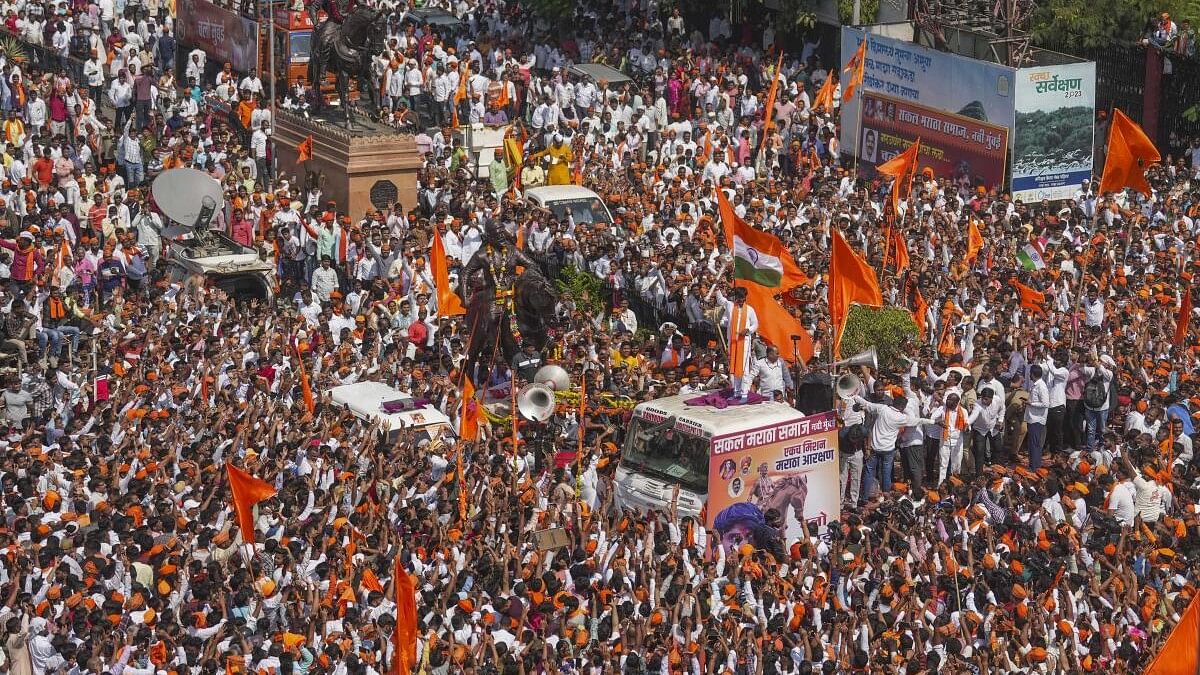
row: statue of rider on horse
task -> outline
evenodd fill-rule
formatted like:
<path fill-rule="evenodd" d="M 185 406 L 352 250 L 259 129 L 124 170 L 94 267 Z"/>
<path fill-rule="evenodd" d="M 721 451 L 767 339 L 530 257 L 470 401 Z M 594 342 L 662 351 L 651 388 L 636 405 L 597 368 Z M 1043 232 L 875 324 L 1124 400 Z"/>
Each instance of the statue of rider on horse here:
<path fill-rule="evenodd" d="M 386 14 L 354 0 L 311 0 L 306 8 L 315 25 L 309 64 L 309 77 L 314 97 L 313 111 L 323 110 L 325 102 L 321 89 L 327 71 L 332 70 L 336 76 L 336 86 L 348 129 L 354 129 L 349 103 L 349 76 L 357 77 L 360 97 L 365 97 L 376 111 L 379 105 L 378 92 L 372 84 L 372 59 L 385 49 Z M 318 24 L 318 13 L 324 11 L 326 20 Z"/>

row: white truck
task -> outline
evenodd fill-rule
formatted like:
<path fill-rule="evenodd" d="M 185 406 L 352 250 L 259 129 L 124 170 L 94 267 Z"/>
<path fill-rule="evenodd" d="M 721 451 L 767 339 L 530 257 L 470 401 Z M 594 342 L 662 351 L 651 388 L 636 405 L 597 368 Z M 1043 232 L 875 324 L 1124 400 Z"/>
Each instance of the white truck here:
<path fill-rule="evenodd" d="M 347 410 L 360 419 L 381 422 L 390 439 L 394 439 L 403 429 L 417 429 L 423 437 L 431 441 L 444 436 L 453 436 L 451 419 L 431 405 L 414 399 L 408 395 L 377 381 L 364 381 L 331 388 L 330 394 L 334 404 Z"/>
<path fill-rule="evenodd" d="M 677 515 L 698 517 L 728 546 L 751 543 L 771 520 L 779 534 L 791 540 L 800 536 L 802 519 L 822 530 L 827 523 L 840 517 L 836 414 L 829 412 L 806 416 L 784 403 L 768 402 L 722 406 L 714 392 L 669 397 L 641 403 L 635 409 L 616 474 L 615 497 L 620 507 L 639 511 L 667 509 L 675 498 Z"/>

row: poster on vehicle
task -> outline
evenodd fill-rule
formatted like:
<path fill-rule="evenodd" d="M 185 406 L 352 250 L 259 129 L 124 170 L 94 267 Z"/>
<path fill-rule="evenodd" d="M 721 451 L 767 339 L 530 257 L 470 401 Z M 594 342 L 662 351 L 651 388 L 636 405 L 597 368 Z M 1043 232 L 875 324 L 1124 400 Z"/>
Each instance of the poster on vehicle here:
<path fill-rule="evenodd" d="M 867 49 L 862 91 L 879 94 L 942 112 L 1012 130 L 1014 122 L 1014 101 L 1013 82 L 1016 73 L 1015 69 L 998 64 L 939 51 L 906 41 L 871 33 Z M 849 102 L 843 102 L 841 110 L 841 140 L 843 152 L 849 153 L 855 150 L 855 134 L 862 135 L 858 123 L 860 108 L 865 99 L 857 95 Z M 865 34 L 861 29 L 843 27 L 841 35 L 841 59 L 839 69 L 845 65 L 860 46 Z"/>
<path fill-rule="evenodd" d="M 1091 178 L 1093 163 L 1096 71 L 1094 62 L 1019 69 L 1016 80 L 1016 123 L 1011 173 L 1013 198 L 1029 203 L 1044 199 L 1055 200 L 1072 198 L 1082 182 Z"/>
<path fill-rule="evenodd" d="M 1008 130 L 1004 127 L 945 112 L 893 97 L 868 92 L 863 95 L 862 135 L 859 145 L 859 163 L 875 167 L 907 149 L 919 137 L 921 141 L 920 169 L 931 168 L 938 178 L 951 180 L 960 187 L 970 190 L 980 186 L 990 188 L 1002 185 L 1005 177 Z"/>
<path fill-rule="evenodd" d="M 709 471 L 706 527 L 716 535 L 710 540 L 732 551 L 747 543 L 760 548 L 765 535 L 781 532 L 786 543 L 802 537 L 801 521 L 807 521 L 823 535 L 829 522 L 840 518 L 837 417 L 832 411 L 753 429 L 714 437 Z M 767 513 L 773 509 L 780 515 L 780 527 L 774 528 L 767 524 Z"/>
<path fill-rule="evenodd" d="M 189 48 L 199 48 L 207 54 L 208 59 L 223 63 L 228 62 L 234 71 L 243 73 L 258 67 L 258 30 L 256 22 L 237 13 L 220 7 L 207 0 L 192 0 L 179 5 L 179 15 L 176 26 L 179 43 Z"/>

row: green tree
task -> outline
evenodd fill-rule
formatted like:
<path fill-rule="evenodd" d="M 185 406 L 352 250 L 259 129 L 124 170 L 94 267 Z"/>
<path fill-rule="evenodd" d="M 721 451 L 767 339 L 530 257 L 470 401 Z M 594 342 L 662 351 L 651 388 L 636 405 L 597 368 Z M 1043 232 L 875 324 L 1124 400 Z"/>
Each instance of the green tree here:
<path fill-rule="evenodd" d="M 843 357 L 848 357 L 871 347 L 876 348 L 879 368 L 884 371 L 892 371 L 902 364 L 900 357 L 911 353 L 907 348 L 918 336 L 918 329 L 909 312 L 905 309 L 893 307 L 871 308 L 855 304 L 851 309 L 846 325 L 841 344 L 841 353 Z"/>
<path fill-rule="evenodd" d="M 1184 18 L 1197 18 L 1200 14 L 1195 0 L 1045 0 L 1039 3 L 1032 22 L 1033 36 L 1037 44 L 1068 51 L 1072 47 L 1090 49 L 1103 48 L 1115 43 L 1128 43 L 1138 40 L 1150 19 L 1163 11 L 1169 11 L 1176 22 Z"/>

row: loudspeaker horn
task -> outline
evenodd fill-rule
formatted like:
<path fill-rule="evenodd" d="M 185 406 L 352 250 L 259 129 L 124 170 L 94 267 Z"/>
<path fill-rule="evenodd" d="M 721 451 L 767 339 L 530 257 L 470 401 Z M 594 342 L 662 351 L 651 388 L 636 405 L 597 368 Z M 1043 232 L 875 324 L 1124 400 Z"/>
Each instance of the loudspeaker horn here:
<path fill-rule="evenodd" d="M 836 381 L 836 391 L 839 397 L 845 400 L 852 398 L 855 393 L 859 390 L 861 383 L 859 378 L 855 375 L 851 373 L 847 373 L 840 376 Z"/>
<path fill-rule="evenodd" d="M 547 421 L 555 412 L 555 397 L 554 390 L 546 384 L 536 383 L 524 386 L 518 393 L 517 400 L 517 408 L 522 417 L 532 421 L 543 422 Z"/>
<path fill-rule="evenodd" d="M 875 347 L 871 347 L 850 357 L 833 363 L 835 367 L 852 366 L 860 366 L 865 365 L 870 367 L 874 370 L 878 370 L 877 359 L 877 352 Z"/>
<path fill-rule="evenodd" d="M 541 367 L 535 374 L 533 380 L 534 383 L 547 385 L 554 391 L 563 391 L 570 388 L 570 380 L 569 373 L 562 367 L 554 364 L 550 364 Z"/>

